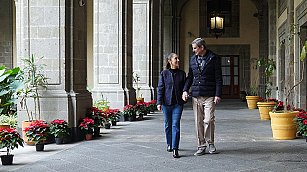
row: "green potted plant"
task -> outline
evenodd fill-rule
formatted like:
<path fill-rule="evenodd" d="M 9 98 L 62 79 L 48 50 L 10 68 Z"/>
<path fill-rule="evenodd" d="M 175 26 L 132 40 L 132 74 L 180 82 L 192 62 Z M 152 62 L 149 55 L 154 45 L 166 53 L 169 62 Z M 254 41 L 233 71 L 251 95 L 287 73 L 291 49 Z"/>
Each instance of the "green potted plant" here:
<path fill-rule="evenodd" d="M 50 134 L 50 127 L 47 123 L 47 122 L 41 120 L 38 120 L 31 122 L 30 126 L 25 128 L 26 136 L 29 138 L 27 139 L 34 142 L 36 147 L 36 151 L 43 151 L 44 149 L 44 145 L 47 140 L 47 139 Z"/>
<path fill-rule="evenodd" d="M 143 119 L 144 115 L 147 115 L 147 113 L 149 110 L 148 105 L 147 107 L 147 103 L 143 102 L 137 102 L 136 107 L 137 112 L 138 116 L 138 119 L 141 120 Z"/>
<path fill-rule="evenodd" d="M 50 128 L 51 134 L 53 134 L 54 135 L 56 144 L 61 144 L 63 143 L 65 138 L 66 138 L 70 135 L 69 131 L 70 131 L 68 124 L 65 120 L 60 119 L 56 119 L 50 122 Z"/>
<path fill-rule="evenodd" d="M 116 125 L 119 120 L 121 116 L 121 113 L 119 109 L 109 109 L 110 117 L 110 119 L 112 126 L 116 126 Z"/>
<path fill-rule="evenodd" d="M 283 140 L 288 140 L 296 138 L 297 130 L 297 125 L 295 122 L 295 118 L 299 115 L 299 111 L 297 111 L 294 107 L 290 105 L 289 100 L 290 96 L 292 93 L 294 88 L 296 87 L 303 82 L 305 69 L 304 70 L 305 61 L 307 53 L 307 42 L 306 37 L 302 43 L 302 46 L 303 44 L 300 54 L 299 58 L 301 62 L 301 70 L 300 78 L 297 82 L 292 85 L 291 83 L 290 85 L 290 79 L 287 86 L 285 86 L 285 105 L 281 100 L 278 104 L 275 109 L 273 109 L 270 113 L 271 121 L 271 125 L 273 136 L 274 139 Z M 294 31 L 292 31 L 289 40 L 292 40 L 292 37 L 298 32 Z M 290 61 L 289 65 L 293 65 L 293 62 Z M 291 70 L 291 67 L 289 67 L 289 70 Z M 287 127 L 287 130 L 283 129 Z M 301 37 L 300 40 L 302 40 Z"/>
<path fill-rule="evenodd" d="M 307 143 L 307 114 L 305 110 L 299 110 L 299 112 L 295 119 L 296 125 L 297 123 L 298 133 L 301 135 L 305 137 Z"/>
<path fill-rule="evenodd" d="M 94 107 L 98 108 L 100 110 L 104 111 L 108 110 L 110 106 L 109 107 L 110 102 L 106 99 L 108 98 L 104 99 L 103 94 L 101 99 L 94 102 Z"/>
<path fill-rule="evenodd" d="M 144 102 L 144 97 L 143 99 L 141 92 L 140 94 L 141 87 L 139 85 L 140 80 L 140 76 L 136 73 L 133 73 L 133 82 L 135 83 L 136 89 L 136 98 L 137 102 Z"/>
<path fill-rule="evenodd" d="M 44 59 L 42 58 L 44 57 L 36 57 L 33 53 L 32 55 L 26 58 L 22 59 L 24 66 L 22 70 L 23 85 L 22 89 L 19 90 L 18 95 L 19 96 L 21 100 L 20 101 L 21 108 L 25 109 L 26 112 L 28 117 L 28 120 L 22 122 L 22 133 L 24 137 L 25 142 L 31 145 L 35 143 L 27 141 L 30 140 L 26 138 L 24 129 L 30 125 L 33 121 L 37 120 L 41 120 L 40 91 L 40 90 L 48 88 L 47 87 L 47 78 L 44 71 L 45 64 L 41 64 L 40 60 Z M 29 109 L 28 104 L 28 100 L 29 98 L 33 99 L 34 106 L 33 109 Z"/>
<path fill-rule="evenodd" d="M 270 120 L 269 112 L 272 110 L 277 103 L 277 101 L 276 99 L 272 99 L 271 96 L 273 82 L 272 81 L 272 76 L 274 72 L 276 69 L 276 63 L 273 59 L 267 58 L 258 58 L 260 59 L 256 59 L 256 68 L 261 67 L 265 68 L 264 69 L 264 74 L 266 83 L 265 88 L 265 99 L 259 99 L 262 101 L 258 101 L 257 104 L 259 111 L 261 120 Z"/>
<path fill-rule="evenodd" d="M 129 104 L 125 106 L 123 112 L 123 116 L 124 114 L 125 121 L 135 121 L 136 119 L 136 113 L 137 111 L 135 107 L 136 106 L 130 105 Z"/>
<path fill-rule="evenodd" d="M 250 85 L 249 89 L 247 89 L 246 94 L 246 99 L 247 105 L 249 109 L 256 109 L 257 107 L 257 103 L 259 99 L 258 92 L 258 75 L 255 75 L 253 79 L 251 84 Z M 252 65 L 254 62 L 254 60 L 252 60 Z M 258 73 L 256 72 L 255 72 L 253 73 Z M 253 69 L 255 69 L 254 67 Z"/>
<path fill-rule="evenodd" d="M 40 64 L 40 60 L 44 58 L 42 57 L 37 57 L 32 54 L 30 57 L 22 59 L 24 63 L 24 67 L 22 71 L 22 75 L 24 83 L 24 86 L 22 90 L 20 90 L 19 95 L 21 98 L 21 106 L 25 108 L 28 116 L 28 120 L 30 121 L 37 120 L 41 120 L 41 112 L 40 99 L 40 95 L 39 90 L 44 89 L 46 89 L 48 84 L 47 82 L 47 78 L 44 71 L 45 64 Z M 33 98 L 34 103 L 34 107 L 33 111 L 29 111 L 27 103 L 28 98 Z M 33 115 L 34 112 L 34 117 Z"/>
<path fill-rule="evenodd" d="M 0 114 L 8 114 L 12 112 L 10 111 L 16 111 L 16 109 L 12 109 L 12 105 L 16 104 L 17 98 L 17 94 L 18 90 L 22 88 L 23 83 L 21 75 L 21 71 L 19 67 L 17 67 L 10 69 L 4 66 L 0 66 Z"/>
<path fill-rule="evenodd" d="M 149 103 L 148 101 L 149 105 L 149 111 L 151 112 L 155 112 L 157 109 L 156 100 L 151 100 Z"/>
<path fill-rule="evenodd" d="M 12 150 L 19 147 L 17 146 L 22 146 L 23 148 L 23 140 L 20 135 L 15 128 L 2 128 L 4 129 L 0 129 L 0 148 L 6 148 L 6 155 L 1 155 L 2 166 L 3 165 L 12 165 L 13 161 L 13 154 L 11 154 L 11 150 Z"/>
<path fill-rule="evenodd" d="M 0 128 L 15 128 L 17 125 L 17 114 L 15 113 L 11 114 L 1 114 L 0 117 Z"/>
<path fill-rule="evenodd" d="M 95 123 L 93 119 L 87 117 L 82 119 L 81 120 L 79 126 L 79 127 L 81 131 L 85 135 L 85 139 L 88 140 L 92 140 L 94 128 L 95 127 Z"/>

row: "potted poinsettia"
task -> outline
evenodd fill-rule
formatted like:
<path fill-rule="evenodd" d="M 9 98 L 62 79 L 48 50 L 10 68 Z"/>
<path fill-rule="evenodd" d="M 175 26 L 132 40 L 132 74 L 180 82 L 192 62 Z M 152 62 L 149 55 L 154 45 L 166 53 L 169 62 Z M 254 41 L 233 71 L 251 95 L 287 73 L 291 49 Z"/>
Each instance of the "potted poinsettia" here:
<path fill-rule="evenodd" d="M 69 132 L 69 128 L 68 123 L 64 120 L 60 119 L 56 119 L 52 121 L 51 121 L 50 125 L 50 129 L 51 133 L 52 134 L 54 135 L 56 144 L 62 144 L 64 140 L 64 138 L 67 138 L 68 137 L 70 133 Z"/>
<path fill-rule="evenodd" d="M 23 144 L 24 142 L 20 135 L 15 128 L 4 128 L 0 129 L 0 148 L 6 148 L 6 155 L 1 155 L 2 166 L 3 165 L 12 165 L 13 161 L 13 154 L 11 154 L 11 150 L 12 150 L 19 147 L 17 146 L 22 146 L 23 148 Z"/>
<path fill-rule="evenodd" d="M 91 140 L 93 136 L 94 126 L 95 128 L 95 123 L 93 119 L 87 117 L 82 119 L 81 120 L 79 126 L 80 130 L 85 134 L 85 139 L 87 140 Z"/>
<path fill-rule="evenodd" d="M 125 116 L 125 120 L 134 121 L 136 120 L 136 114 L 137 110 L 135 106 L 129 104 L 125 106 L 123 112 L 124 118 Z"/>
<path fill-rule="evenodd" d="M 299 134 L 305 137 L 306 139 L 306 143 L 307 141 L 307 112 L 305 110 L 301 109 L 299 110 L 298 108 L 299 112 L 295 119 L 296 125 L 297 123 L 298 134 Z"/>
<path fill-rule="evenodd" d="M 29 141 L 33 141 L 35 143 L 36 147 L 36 151 L 43 151 L 44 149 L 44 145 L 50 133 L 50 126 L 45 121 L 41 120 L 37 120 L 33 122 L 31 122 L 30 126 L 25 128 L 26 136 L 27 136 Z"/>

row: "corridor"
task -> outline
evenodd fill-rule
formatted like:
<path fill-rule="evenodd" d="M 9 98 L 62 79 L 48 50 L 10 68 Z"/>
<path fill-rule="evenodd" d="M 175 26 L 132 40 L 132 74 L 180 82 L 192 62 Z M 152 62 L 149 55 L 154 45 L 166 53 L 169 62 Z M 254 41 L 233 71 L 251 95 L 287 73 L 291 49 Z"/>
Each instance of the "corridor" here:
<path fill-rule="evenodd" d="M 190 105 L 186 105 L 181 122 L 181 138 L 179 151 L 181 158 L 175 160 L 170 153 L 166 151 L 166 147 L 163 128 L 163 115 L 159 112 L 145 116 L 145 120 L 133 122 L 120 122 L 109 130 L 103 129 L 100 131 L 102 136 L 95 140 L 63 145 L 50 144 L 45 146 L 45 152 L 36 152 L 34 147 L 28 146 L 12 151 L 15 154 L 13 166 L 0 166 L 0 171 L 11 171 L 34 172 L 43 171 L 47 172 L 51 171 L 75 172 L 94 171 L 101 172 L 110 171 L 114 172 L 139 171 L 156 171 L 160 172 L 185 171 L 193 172 L 216 171 L 306 171 L 307 165 L 307 144 L 303 138 L 293 140 L 279 141 L 273 140 L 270 124 L 270 121 L 260 121 L 258 110 L 251 110 L 247 109 L 246 103 L 238 100 L 224 100 L 217 106 L 216 117 L 216 146 L 219 153 L 214 155 L 208 154 L 197 157 L 193 155 L 196 150 L 196 141 L 194 129 L 194 121 L 193 112 Z"/>

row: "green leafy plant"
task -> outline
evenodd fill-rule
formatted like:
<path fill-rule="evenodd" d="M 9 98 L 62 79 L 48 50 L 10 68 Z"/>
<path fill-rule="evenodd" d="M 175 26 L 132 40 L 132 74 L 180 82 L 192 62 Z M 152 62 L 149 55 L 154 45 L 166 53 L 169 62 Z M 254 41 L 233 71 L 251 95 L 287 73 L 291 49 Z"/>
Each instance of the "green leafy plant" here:
<path fill-rule="evenodd" d="M 139 85 L 140 80 L 140 76 L 136 73 L 133 73 L 133 82 L 135 83 L 136 87 L 136 94 L 137 98 L 142 98 L 142 94 L 140 93 L 141 87 Z"/>
<path fill-rule="evenodd" d="M 23 148 L 23 144 L 24 142 L 20 135 L 15 128 L 3 128 L 1 129 L 0 130 L 0 148 L 7 148 L 6 153 L 8 155 L 10 155 L 12 150 L 16 148 L 18 148 L 18 146 L 22 146 Z"/>
<path fill-rule="evenodd" d="M 273 84 L 272 79 L 273 72 L 276 70 L 276 63 L 273 59 L 267 58 L 258 58 L 260 59 L 256 59 L 256 70 L 259 67 L 263 67 L 264 69 L 264 74 L 266 83 L 265 88 L 265 95 L 267 100 L 271 97 L 272 87 Z"/>
<path fill-rule="evenodd" d="M 100 100 L 95 101 L 94 106 L 100 110 L 104 111 L 108 110 L 110 106 L 109 107 L 110 102 L 106 99 L 108 98 L 104 99 L 103 94 L 102 97 Z"/>
<path fill-rule="evenodd" d="M 17 97 L 17 93 L 19 89 L 21 89 L 23 84 L 22 83 L 21 71 L 19 67 L 9 69 L 4 66 L 0 66 L 0 114 L 7 114 L 11 112 L 12 111 L 16 111 L 16 109 L 11 110 L 13 109 L 12 108 L 16 103 Z"/>
<path fill-rule="evenodd" d="M 15 113 L 13 114 L 1 114 L 0 117 L 0 124 L 5 124 L 10 125 L 11 128 L 15 128 L 17 125 L 18 120 L 17 119 L 17 114 Z"/>
<path fill-rule="evenodd" d="M 54 119 L 56 120 L 51 121 L 50 125 L 50 129 L 51 133 L 52 134 L 57 138 L 63 138 L 69 136 L 69 129 L 70 131 L 68 124 L 65 120 L 58 119 Z"/>
<path fill-rule="evenodd" d="M 87 118 L 83 118 L 80 123 L 79 126 L 79 127 L 83 133 L 88 134 L 92 134 L 94 130 L 95 124 L 94 120 L 90 118 L 86 117 Z"/>
<path fill-rule="evenodd" d="M 35 144 L 42 143 L 47 140 L 47 139 L 50 134 L 50 126 L 44 121 L 40 120 L 36 120 L 36 121 L 31 122 L 30 126 L 25 128 L 26 136 L 27 136 L 29 141 L 33 141 Z"/>
<path fill-rule="evenodd" d="M 28 116 L 29 121 L 32 121 L 37 119 L 40 120 L 41 118 L 41 114 L 40 97 L 39 90 L 43 88 L 46 89 L 47 87 L 47 78 L 44 73 L 44 69 L 45 65 L 44 64 L 40 64 L 40 60 L 44 58 L 42 57 L 37 57 L 32 54 L 30 57 L 21 60 L 24 62 L 24 66 L 22 76 L 24 81 L 24 85 L 23 89 L 19 92 L 19 96 L 21 97 L 21 107 L 25 108 Z M 27 98 L 33 98 L 34 104 L 34 112 L 33 111 L 29 111 L 27 103 Z M 34 117 L 33 114 L 34 113 Z"/>
<path fill-rule="evenodd" d="M 305 111 L 303 110 L 301 110 L 295 119 L 296 125 L 297 123 L 298 133 L 299 133 L 306 137 L 307 137 L 307 115 Z"/>
<path fill-rule="evenodd" d="M 143 115 L 147 114 L 149 110 L 148 103 L 144 102 L 137 102 L 136 107 L 138 114 L 143 114 Z"/>
<path fill-rule="evenodd" d="M 125 106 L 123 111 L 123 115 L 128 117 L 131 116 L 135 116 L 137 111 L 138 110 L 134 107 L 136 106 L 130 105 L 129 104 Z"/>

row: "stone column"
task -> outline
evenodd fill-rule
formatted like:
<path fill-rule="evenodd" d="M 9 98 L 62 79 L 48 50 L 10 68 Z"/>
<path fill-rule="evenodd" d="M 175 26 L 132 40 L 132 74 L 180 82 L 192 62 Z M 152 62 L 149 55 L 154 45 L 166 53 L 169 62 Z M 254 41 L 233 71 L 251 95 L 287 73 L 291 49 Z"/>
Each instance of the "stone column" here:
<path fill-rule="evenodd" d="M 276 51 L 277 51 L 276 45 L 277 43 L 276 44 L 277 37 L 276 39 L 277 34 L 276 25 L 276 2 L 275 0 L 273 1 L 268 1 L 268 17 L 269 23 L 268 27 L 269 37 L 269 58 L 273 59 L 277 62 Z M 276 77 L 277 72 L 274 72 L 273 76 L 272 77 L 272 84 L 273 88 L 272 89 L 272 97 L 277 97 L 277 91 L 282 88 L 275 89 L 277 88 L 277 76 Z M 276 62 L 276 67 L 277 65 L 277 63 Z M 274 87 L 275 85 L 276 87 Z"/>
<path fill-rule="evenodd" d="M 33 54 L 38 57 L 45 56 L 40 63 L 46 64 L 45 73 L 48 78 L 48 86 L 47 90 L 41 90 L 41 109 L 42 119 L 48 122 L 54 119 L 66 119 L 72 128 L 72 138 L 77 141 L 79 135 L 78 124 L 79 117 L 84 117 L 87 109 L 92 106 L 91 94 L 86 89 L 86 11 L 86 4 L 79 4 L 79 1 L 50 1 L 32 0 L 30 1 L 16 1 L 16 24 L 17 58 L 18 67 L 23 65 L 21 59 L 29 56 Z M 21 121 L 27 119 L 24 109 L 18 108 L 18 120 Z M 33 104 L 29 104 L 29 108 L 33 108 Z M 30 103 L 32 99 L 27 102 Z"/>
<path fill-rule="evenodd" d="M 259 17 L 258 15 L 259 23 L 259 45 L 259 58 L 268 58 L 268 16 L 268 5 L 266 1 L 263 1 L 259 7 L 258 6 Z M 265 97 L 265 88 L 266 82 L 264 72 L 264 67 L 260 67 L 259 74 L 259 88 L 258 93 L 259 91 L 261 97 Z"/>
<path fill-rule="evenodd" d="M 138 92 L 136 81 L 133 85 L 136 92 L 136 97 L 143 97 L 145 101 L 150 101 L 152 96 L 151 95 L 150 80 L 151 82 L 151 67 L 150 43 L 150 7 L 149 0 L 133 0 L 133 57 L 133 76 L 138 75 L 140 80 L 137 86 L 141 89 Z"/>
<path fill-rule="evenodd" d="M 162 70 L 163 62 L 163 53 L 162 46 L 163 48 L 162 41 L 163 37 L 162 30 L 162 18 L 161 20 L 162 14 L 162 0 L 159 1 L 152 1 L 151 6 L 151 17 L 150 15 L 151 21 L 151 32 L 150 30 L 151 36 L 151 44 L 150 51 L 151 61 L 150 66 L 151 64 L 151 70 L 150 74 L 151 78 L 150 84 L 152 92 L 152 96 L 151 99 L 156 99 L 157 93 L 156 95 L 158 82 L 160 71 Z"/>
<path fill-rule="evenodd" d="M 4 65 L 9 68 L 13 68 L 13 1 L 9 0 L 1 0 L 0 3 L 0 19 L 1 23 L 0 32 L 0 65 Z"/>
<path fill-rule="evenodd" d="M 132 86 L 132 72 L 133 68 L 132 59 L 132 0 L 96 0 L 94 3 L 94 58 L 93 63 L 94 77 L 94 87 L 92 92 L 94 100 L 100 100 L 102 95 L 109 100 L 111 108 L 122 108 L 126 104 L 135 104 L 135 90 Z"/>

